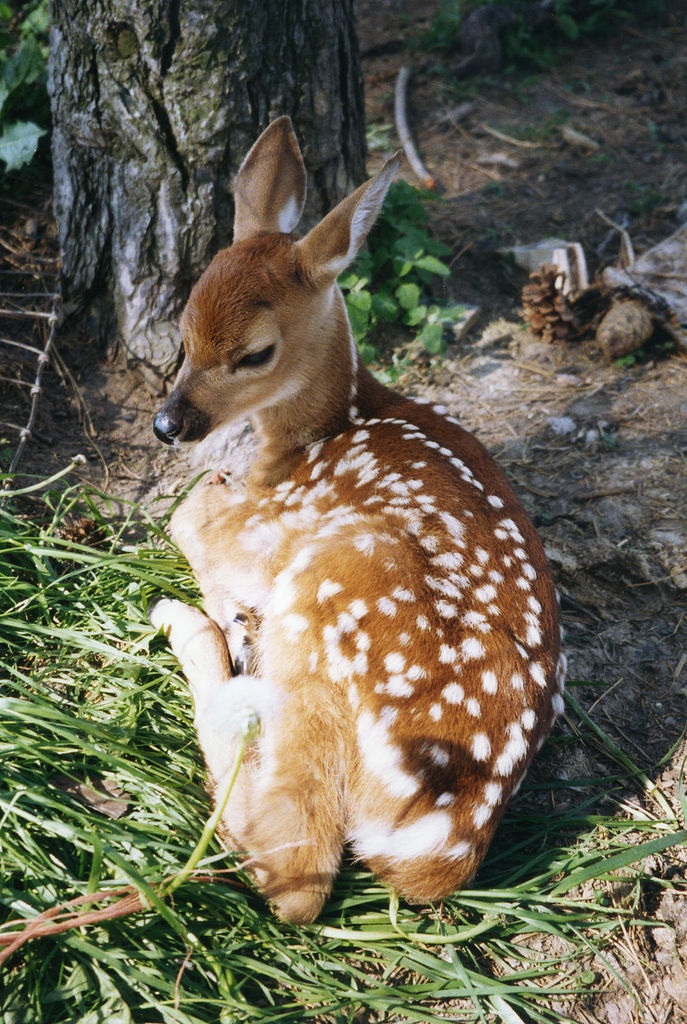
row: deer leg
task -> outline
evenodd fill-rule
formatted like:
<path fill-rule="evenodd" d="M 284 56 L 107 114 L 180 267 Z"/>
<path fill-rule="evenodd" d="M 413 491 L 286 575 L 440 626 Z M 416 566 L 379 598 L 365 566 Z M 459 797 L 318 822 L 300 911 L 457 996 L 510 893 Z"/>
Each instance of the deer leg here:
<path fill-rule="evenodd" d="M 198 610 L 173 599 L 162 598 L 149 609 L 150 623 L 164 630 L 189 682 L 195 705 L 195 725 L 210 777 L 212 794 L 216 797 L 234 766 L 242 724 L 252 712 L 260 719 L 260 734 L 255 744 L 248 749 L 221 821 L 220 831 L 227 847 L 245 850 L 249 859 L 246 866 L 281 918 L 299 923 L 314 920 L 329 894 L 339 864 L 343 842 L 343 817 L 339 783 L 331 769 L 332 754 L 321 738 L 332 733 L 311 706 L 306 716 L 300 702 L 271 681 L 254 676 L 232 675 L 227 640 L 218 625 Z"/>

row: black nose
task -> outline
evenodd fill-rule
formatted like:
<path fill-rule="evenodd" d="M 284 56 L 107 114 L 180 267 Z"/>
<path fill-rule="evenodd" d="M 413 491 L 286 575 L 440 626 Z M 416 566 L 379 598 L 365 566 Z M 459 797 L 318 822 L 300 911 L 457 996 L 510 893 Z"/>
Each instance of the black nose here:
<path fill-rule="evenodd" d="M 166 444 L 172 444 L 175 439 L 180 435 L 183 427 L 183 422 L 181 418 L 176 419 L 163 409 L 155 417 L 153 424 L 153 429 L 156 436 L 159 440 Z"/>

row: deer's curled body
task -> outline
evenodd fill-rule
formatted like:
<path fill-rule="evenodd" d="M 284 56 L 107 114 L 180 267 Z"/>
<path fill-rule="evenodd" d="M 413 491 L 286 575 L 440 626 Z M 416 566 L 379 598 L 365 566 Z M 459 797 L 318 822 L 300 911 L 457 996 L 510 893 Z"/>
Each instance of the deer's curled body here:
<path fill-rule="evenodd" d="M 269 127 L 246 159 L 237 179 L 237 242 L 219 256 L 193 290 L 183 319 L 187 360 L 163 415 L 175 436 L 195 438 L 235 415 L 251 411 L 262 439 L 262 453 L 243 491 L 214 483 L 196 488 L 172 517 L 171 532 L 198 577 L 208 616 L 177 601 L 159 601 L 152 620 L 167 629 L 193 691 L 198 735 L 214 791 L 232 766 L 237 724 L 247 707 L 258 711 L 262 729 L 248 752 L 222 821 L 224 843 L 246 852 L 256 881 L 282 917 L 312 921 L 328 896 L 345 846 L 410 901 L 434 901 L 465 884 L 476 873 L 508 801 L 562 706 L 563 670 L 556 596 L 540 541 L 520 504 L 486 450 L 445 411 L 395 394 L 375 381 L 358 359 L 335 276 L 351 261 L 377 214 L 394 165 L 353 194 L 299 243 L 287 233 L 302 204 L 300 157 L 287 118 Z M 257 621 L 249 675 L 232 676 L 226 639 L 238 607 L 249 611 Z M 256 165 L 265 180 L 255 184 Z"/>

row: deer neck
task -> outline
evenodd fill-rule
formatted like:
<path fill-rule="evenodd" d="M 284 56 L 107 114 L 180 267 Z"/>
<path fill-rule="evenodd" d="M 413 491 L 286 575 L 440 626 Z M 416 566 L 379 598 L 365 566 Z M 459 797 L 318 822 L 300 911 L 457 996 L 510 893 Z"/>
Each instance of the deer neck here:
<path fill-rule="evenodd" d="M 309 374 L 304 384 L 297 392 L 254 414 L 253 421 L 261 443 L 258 457 L 250 475 L 251 482 L 263 486 L 274 486 L 292 473 L 308 448 L 319 441 L 342 433 L 359 419 L 376 415 L 398 397 L 374 379 L 361 360 L 352 334 L 340 288 L 335 286 L 330 312 L 325 321 L 309 333 L 312 339 L 306 342 L 309 353 Z"/>

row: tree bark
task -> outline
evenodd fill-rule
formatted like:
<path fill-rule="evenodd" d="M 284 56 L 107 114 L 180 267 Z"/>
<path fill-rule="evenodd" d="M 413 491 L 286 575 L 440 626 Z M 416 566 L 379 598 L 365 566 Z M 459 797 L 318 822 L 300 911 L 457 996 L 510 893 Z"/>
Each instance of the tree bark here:
<path fill-rule="evenodd" d="M 175 365 L 179 348 L 177 319 L 190 287 L 217 249 L 230 243 L 233 214 L 231 183 L 241 160 L 267 122 L 281 114 L 290 114 L 302 145 L 309 177 L 309 195 L 303 225 L 311 224 L 363 179 L 364 171 L 364 119 L 362 85 L 352 0 L 134 0 L 54 0 L 49 84 L 53 115 L 54 200 L 62 251 L 63 298 L 67 318 L 80 320 L 99 341 L 112 345 L 141 370 L 152 389 L 161 390 Z"/>

